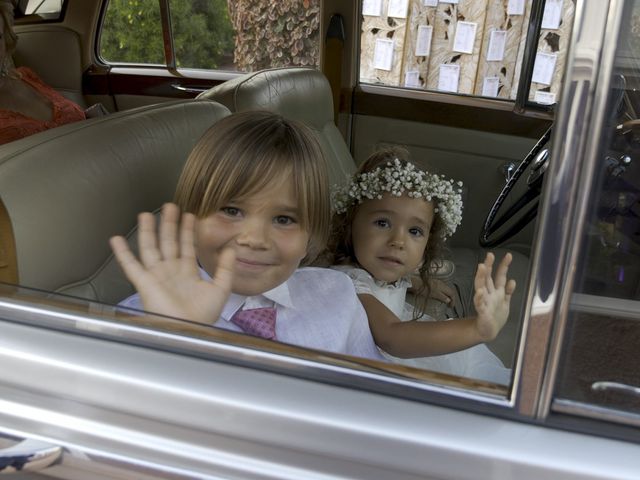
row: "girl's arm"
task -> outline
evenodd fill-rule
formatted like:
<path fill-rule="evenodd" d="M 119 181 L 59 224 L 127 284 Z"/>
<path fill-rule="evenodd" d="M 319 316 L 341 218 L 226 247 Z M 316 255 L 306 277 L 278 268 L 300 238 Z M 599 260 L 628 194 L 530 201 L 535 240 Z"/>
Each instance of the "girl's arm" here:
<path fill-rule="evenodd" d="M 455 352 L 494 339 L 504 325 L 508 317 L 510 300 L 516 285 L 514 280 L 507 281 L 508 269 L 512 259 L 510 254 L 505 255 L 497 270 L 495 284 L 492 275 L 494 257 L 490 252 L 484 262 L 478 266 L 474 283 L 475 288 L 474 303 L 478 316 L 437 322 L 413 321 L 403 322 L 373 296 L 369 294 L 358 295 L 367 313 L 371 330 L 376 343 L 382 349 L 392 355 L 403 358 L 409 358 L 438 355 Z"/>
<path fill-rule="evenodd" d="M 370 328 L 376 344 L 384 351 L 394 356 L 402 358 L 412 358 L 439 355 L 450 353 L 468 348 L 484 341 L 477 330 L 475 317 L 443 321 L 402 321 L 383 304 L 372 295 L 368 294 L 359 294 L 358 296 L 367 313 Z"/>
<path fill-rule="evenodd" d="M 138 243 L 140 260 L 136 258 L 123 237 L 113 237 L 110 242 L 113 251 L 120 266 L 139 294 L 145 311 L 207 324 L 212 324 L 217 321 L 231 291 L 235 253 L 230 249 L 223 251 L 219 258 L 217 269 L 211 281 L 203 280 L 198 271 L 194 242 L 195 217 L 191 214 L 183 214 L 181 222 L 179 208 L 174 204 L 166 204 L 162 211 L 159 232 L 156 233 L 154 216 L 150 213 L 142 213 L 139 217 Z"/>

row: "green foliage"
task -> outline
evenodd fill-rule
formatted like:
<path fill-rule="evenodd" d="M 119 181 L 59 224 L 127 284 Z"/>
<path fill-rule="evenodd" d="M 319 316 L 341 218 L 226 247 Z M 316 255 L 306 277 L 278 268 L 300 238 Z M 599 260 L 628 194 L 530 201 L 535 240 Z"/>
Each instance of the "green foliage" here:
<path fill-rule="evenodd" d="M 219 67 L 222 61 L 232 53 L 234 42 L 233 31 L 228 15 L 226 0 L 171 0 L 170 5 L 176 60 L 179 67 L 212 69 Z M 159 4 L 158 0 L 110 0 L 103 28 L 100 49 L 102 57 L 111 62 L 165 64 Z"/>
<path fill-rule="evenodd" d="M 227 0 L 171 0 L 170 5 L 174 38 L 174 44 L 178 66 L 184 67 L 210 69 L 219 68 L 225 60 L 230 64 L 234 43 L 234 32 L 228 15 Z"/>
<path fill-rule="evenodd" d="M 163 47 L 159 5 L 157 0 L 110 0 L 103 25 L 100 43 L 100 55 L 109 62 L 119 62 L 165 64 Z"/>

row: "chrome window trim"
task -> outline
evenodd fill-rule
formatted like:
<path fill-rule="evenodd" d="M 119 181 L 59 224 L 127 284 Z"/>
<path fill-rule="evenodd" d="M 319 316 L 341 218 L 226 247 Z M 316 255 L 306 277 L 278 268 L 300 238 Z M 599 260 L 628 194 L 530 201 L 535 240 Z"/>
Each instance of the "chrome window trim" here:
<path fill-rule="evenodd" d="M 640 414 L 635 414 L 630 412 L 608 408 L 582 402 L 564 399 L 554 399 L 552 403 L 552 408 L 554 412 L 563 413 L 576 416 L 582 416 L 602 421 L 620 423 L 629 426 L 640 427 Z"/>
<path fill-rule="evenodd" d="M 476 410 L 484 408 L 495 411 L 511 409 L 513 405 L 507 395 L 437 383 L 428 383 L 382 370 L 377 374 L 376 368 L 339 355 L 320 355 L 323 359 L 312 358 L 318 354 L 302 349 L 306 358 L 291 356 L 236 344 L 231 344 L 110 321 L 100 317 L 101 304 L 96 303 L 95 316 L 83 315 L 59 308 L 5 298 L 0 298 L 0 320 L 29 325 L 140 346 L 144 346 L 168 351 L 182 355 L 194 356 L 226 364 L 241 366 L 344 387 L 349 387 L 397 397 Z M 327 363 L 327 359 L 335 359 L 334 363 Z M 107 305 L 107 311 L 114 308 Z"/>
<path fill-rule="evenodd" d="M 583 157 L 576 170 L 581 175 L 576 175 L 574 196 L 575 216 L 569 227 L 569 236 L 564 244 L 567 249 L 564 270 L 564 283 L 560 286 L 557 314 L 550 348 L 549 367 L 542 386 L 541 399 L 538 411 L 538 416 L 546 416 L 551 408 L 555 383 L 558 372 L 564 335 L 567 325 L 577 263 L 581 252 L 581 241 L 584 230 L 596 165 L 600 151 L 603 127 L 608 106 L 609 93 L 612 73 L 618 45 L 618 39 L 625 0 L 611 0 L 606 18 L 606 26 L 601 46 L 601 55 L 591 102 L 593 106 L 591 118 L 585 118 L 585 131 L 582 135 L 582 149 Z M 582 155 L 576 155 L 579 159 Z"/>
<path fill-rule="evenodd" d="M 571 299 L 569 306 L 571 311 L 583 313 L 596 314 L 606 316 L 640 321 L 640 301 L 611 297 L 605 297 L 587 294 L 573 293 Z"/>
<path fill-rule="evenodd" d="M 216 70 L 210 70 L 186 68 L 179 68 L 174 71 L 168 70 L 165 65 L 155 64 L 147 64 L 143 65 L 139 64 L 109 63 L 110 67 L 110 74 L 117 75 L 129 75 L 152 76 L 171 78 L 179 78 L 184 77 L 192 80 L 196 80 L 200 79 L 225 81 L 233 79 L 244 74 L 243 72 L 235 72 Z"/>
<path fill-rule="evenodd" d="M 163 41 L 163 47 L 166 65 L 170 71 L 176 71 L 177 65 L 175 51 L 173 31 L 171 19 L 171 14 L 169 0 L 160 0 L 159 3 Z"/>
<path fill-rule="evenodd" d="M 516 384 L 514 390 L 516 409 L 521 414 L 543 419 L 548 415 L 559 350 L 571 291 L 573 266 L 577 255 L 574 243 L 584 221 L 586 194 L 579 188 L 593 175 L 594 145 L 600 138 L 589 134 L 591 129 L 597 130 L 602 121 L 608 82 L 615 45 L 611 40 L 617 33 L 622 2 L 618 0 L 595 2 L 582 0 L 577 3 L 562 94 L 552 138 L 553 159 L 549 166 L 539 213 L 538 231 L 534 239 L 539 239 L 534 250 L 526 311 L 516 367 Z"/>

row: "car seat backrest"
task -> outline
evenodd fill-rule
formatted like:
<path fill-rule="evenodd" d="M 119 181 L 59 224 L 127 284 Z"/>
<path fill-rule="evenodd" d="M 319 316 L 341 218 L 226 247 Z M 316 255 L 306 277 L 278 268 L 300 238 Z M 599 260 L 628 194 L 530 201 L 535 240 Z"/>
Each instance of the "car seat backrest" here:
<path fill-rule="evenodd" d="M 75 102 L 83 108 L 87 106 L 82 90 L 82 78 L 83 74 L 80 38 L 76 32 L 60 26 L 43 24 L 17 27 L 18 41 L 16 50 L 12 56 L 16 67 L 25 66 L 34 70 L 43 81 L 67 98 Z"/>
<path fill-rule="evenodd" d="M 228 107 L 233 112 L 252 110 L 266 110 L 278 113 L 286 118 L 298 121 L 307 125 L 316 133 L 328 162 L 331 184 L 343 182 L 347 175 L 355 171 L 356 166 L 344 139 L 334 122 L 333 98 L 328 80 L 321 72 L 312 68 L 298 67 L 288 67 L 263 70 L 243 75 L 199 94 L 198 99 L 208 99 L 217 101 Z"/>
<path fill-rule="evenodd" d="M 107 241 L 112 235 L 133 233 L 139 211 L 156 211 L 164 202 L 171 201 L 181 169 L 193 146 L 208 127 L 229 114 L 229 110 L 216 102 L 184 100 L 130 110 L 108 116 L 66 125 L 0 146 L 0 199 L 4 207 L 0 209 L 0 280 L 36 288 L 67 293 L 109 303 L 117 302 L 134 291 L 115 264 Z"/>

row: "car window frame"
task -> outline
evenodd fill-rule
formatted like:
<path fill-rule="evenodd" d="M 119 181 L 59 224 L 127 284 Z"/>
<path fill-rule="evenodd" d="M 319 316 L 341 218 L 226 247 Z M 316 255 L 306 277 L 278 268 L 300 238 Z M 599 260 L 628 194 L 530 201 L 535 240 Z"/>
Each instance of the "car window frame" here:
<path fill-rule="evenodd" d="M 582 249 L 581 237 L 584 231 L 591 196 L 595 187 L 593 182 L 601 151 L 602 136 L 598 132 L 602 133 L 609 109 L 608 101 L 612 74 L 625 2 L 621 0 L 599 3 L 582 1 L 576 2 L 576 23 L 571 45 L 572 54 L 569 60 L 563 88 L 564 94 L 559 107 L 553 138 L 555 156 L 547 174 L 554 181 L 548 181 L 541 216 L 539 237 L 544 241 L 535 252 L 533 263 L 535 285 L 530 290 L 529 306 L 530 310 L 526 316 L 527 336 L 521 344 L 521 371 L 516 408 L 521 413 L 553 426 L 594 434 L 636 441 L 640 438 L 637 431 L 631 428 L 639 424 L 640 416 L 608 411 L 597 405 L 581 404 L 558 397 L 555 388 L 564 347 L 571 307 L 581 302 L 585 308 L 589 308 L 587 298 L 578 296 L 573 292 L 576 270 L 573 266 L 579 261 Z M 560 218 L 562 227 L 558 228 L 553 221 Z"/>
<path fill-rule="evenodd" d="M 572 280 L 570 265 L 579 253 L 574 243 L 575 236 L 567 227 L 559 238 L 564 249 L 560 254 L 561 268 L 552 276 L 543 261 L 550 246 L 544 245 L 535 249 L 525 319 L 525 333 L 520 338 L 518 360 L 514 375 L 515 382 L 510 394 L 503 399 L 496 399 L 466 391 L 454 393 L 437 385 L 425 385 L 410 381 L 396 382 L 402 397 L 469 410 L 546 421 L 552 412 L 553 386 L 570 299 Z M 583 176 L 593 175 L 596 148 L 598 139 L 585 134 L 588 128 L 596 126 L 605 106 L 607 76 L 611 74 L 608 69 L 616 42 L 611 40 L 618 29 L 606 28 L 601 39 L 586 44 L 596 52 L 603 51 L 603 58 L 597 58 L 591 73 L 600 75 L 589 79 L 592 92 L 587 105 L 576 105 L 576 99 L 567 95 L 572 83 L 585 76 L 584 65 L 574 58 L 575 52 L 583 45 L 578 43 L 578 23 L 584 19 L 585 0 L 577 0 L 576 5 L 576 26 L 572 35 L 569 61 L 557 123 L 568 126 L 576 109 L 589 109 L 590 115 L 584 118 L 580 128 L 570 128 L 571 136 L 561 140 L 571 145 L 579 144 L 580 149 L 591 154 L 583 156 L 556 147 L 557 158 L 554 169 L 548 173 L 551 178 L 560 173 L 559 169 L 571 166 L 588 167 Z M 560 189 L 561 197 L 549 202 L 555 193 L 548 182 L 544 195 L 545 201 L 534 240 L 544 239 L 550 228 L 547 224 L 550 209 L 558 205 L 575 206 L 579 211 L 577 222 L 584 221 L 585 196 L 588 192 L 580 191 L 579 179 L 558 175 L 567 187 Z M 312 359 L 314 375 L 310 378 L 331 383 L 334 368 L 331 364 Z M 397 394 L 378 387 L 383 380 L 376 376 L 362 375 L 367 378 L 354 386 L 370 391 L 390 395 Z M 299 365 L 276 355 L 273 370 L 288 375 L 295 375 Z M 541 282 L 552 281 L 557 295 L 553 302 L 539 302 Z M 619 18 L 622 1 L 612 0 L 607 5 L 607 11 L 612 18 Z M 351 369 L 344 369 L 341 384 L 352 387 L 357 376 Z M 252 358 L 253 349 L 238 351 L 241 357 Z M 88 328 L 94 319 L 84 324 L 80 317 L 72 320 Z M 555 145 L 560 145 L 560 134 L 555 133 Z M 50 322 L 42 325 L 53 328 Z M 554 132 L 563 132 L 561 127 Z M 601 20 L 603 29 L 607 25 Z"/>

